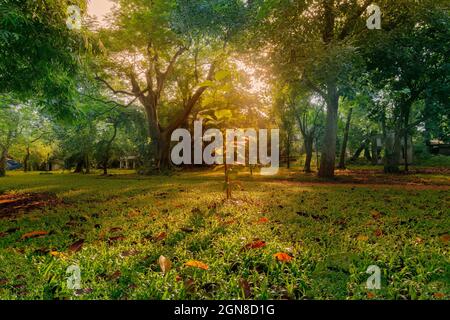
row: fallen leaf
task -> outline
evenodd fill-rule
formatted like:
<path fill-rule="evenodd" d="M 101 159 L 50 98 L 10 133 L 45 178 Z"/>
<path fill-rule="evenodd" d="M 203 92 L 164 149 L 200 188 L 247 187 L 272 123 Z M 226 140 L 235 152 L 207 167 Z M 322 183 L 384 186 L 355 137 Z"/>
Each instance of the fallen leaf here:
<path fill-rule="evenodd" d="M 383 231 L 381 229 L 377 229 L 376 231 L 375 229 L 374 235 L 377 237 L 381 237 L 383 235 Z"/>
<path fill-rule="evenodd" d="M 165 274 L 169 271 L 170 271 L 172 265 L 171 261 L 167 258 L 161 255 L 158 260 L 159 265 L 163 274 Z"/>
<path fill-rule="evenodd" d="M 188 227 L 182 227 L 181 229 L 183 232 L 190 233 L 194 231 L 192 228 Z"/>
<path fill-rule="evenodd" d="M 82 239 L 80 240 L 79 240 L 75 242 L 71 245 L 70 245 L 68 249 L 69 249 L 69 251 L 73 252 L 77 252 L 81 250 L 84 243 L 84 240 Z"/>
<path fill-rule="evenodd" d="M 242 290 L 244 294 L 244 298 L 248 299 L 249 298 L 251 297 L 251 289 L 250 285 L 248 281 L 242 278 L 239 281 L 239 285 Z"/>
<path fill-rule="evenodd" d="M 153 240 L 156 241 L 160 241 L 166 238 L 167 237 L 167 233 L 166 232 L 162 232 L 157 235 L 158 236 L 153 237 Z"/>
<path fill-rule="evenodd" d="M 371 292 L 367 292 L 367 298 L 369 299 L 371 299 L 375 298 L 375 294 Z"/>
<path fill-rule="evenodd" d="M 442 235 L 440 238 L 440 239 L 443 243 L 447 243 L 450 239 L 450 235 L 448 234 L 444 234 L 446 235 Z"/>
<path fill-rule="evenodd" d="M 370 238 L 368 236 L 364 235 L 358 235 L 357 240 L 360 241 L 366 241 Z"/>
<path fill-rule="evenodd" d="M 278 261 L 283 262 L 289 262 L 293 259 L 289 254 L 281 252 L 274 254 L 274 256 Z"/>
<path fill-rule="evenodd" d="M 62 259 L 66 258 L 66 255 L 63 253 L 56 251 L 50 251 L 50 255 L 55 257 L 64 258 Z"/>
<path fill-rule="evenodd" d="M 47 235 L 49 233 L 45 231 L 31 231 L 33 232 L 26 233 L 23 235 L 22 235 L 21 239 L 26 239 L 38 237 Z"/>
<path fill-rule="evenodd" d="M 265 223 L 269 222 L 269 219 L 265 217 L 261 217 L 257 222 L 258 223 Z"/>
<path fill-rule="evenodd" d="M 266 246 L 266 242 L 261 240 L 254 240 L 254 241 L 246 245 L 243 249 L 254 249 L 261 248 Z"/>
<path fill-rule="evenodd" d="M 175 280 L 178 282 L 182 280 L 183 279 L 180 275 L 176 275 Z"/>
<path fill-rule="evenodd" d="M 189 279 L 184 282 L 185 289 L 186 291 L 191 293 L 195 292 L 196 288 L 195 287 L 195 283 L 193 279 Z"/>
<path fill-rule="evenodd" d="M 416 244 L 420 244 L 424 242 L 424 240 L 422 238 L 418 237 L 416 237 L 414 243 Z"/>
<path fill-rule="evenodd" d="M 110 243 L 110 244 L 114 242 L 119 241 L 125 240 L 125 237 L 123 236 L 114 236 L 116 237 L 111 237 L 108 239 L 108 243 Z"/>
<path fill-rule="evenodd" d="M 380 219 L 382 215 L 381 214 L 381 213 L 375 210 L 372 210 L 371 213 L 372 217 L 376 220 Z"/>
<path fill-rule="evenodd" d="M 130 250 L 124 251 L 120 253 L 120 257 L 123 258 L 131 256 L 134 256 L 140 253 L 140 251 L 132 249 L 133 250 Z"/>
<path fill-rule="evenodd" d="M 191 267 L 199 268 L 204 270 L 208 270 L 209 269 L 208 265 L 202 262 L 194 260 L 187 261 L 185 265 Z"/>
<path fill-rule="evenodd" d="M 438 293 L 434 293 L 433 296 L 434 298 L 441 299 L 445 297 L 445 294 L 440 292 L 436 292 Z"/>
<path fill-rule="evenodd" d="M 79 295 L 88 294 L 93 292 L 93 289 L 91 288 L 83 288 L 85 289 L 81 289 L 75 290 L 75 295 Z"/>

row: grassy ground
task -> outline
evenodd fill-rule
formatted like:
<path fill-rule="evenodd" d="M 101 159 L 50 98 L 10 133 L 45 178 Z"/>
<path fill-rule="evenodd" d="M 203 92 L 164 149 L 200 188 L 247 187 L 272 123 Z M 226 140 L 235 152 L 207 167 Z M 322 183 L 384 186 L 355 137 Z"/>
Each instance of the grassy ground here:
<path fill-rule="evenodd" d="M 234 200 L 225 202 L 221 172 L 182 172 L 170 177 L 140 177 L 125 171 L 110 177 L 56 173 L 49 175 L 15 173 L 0 180 L 0 193 L 12 200 L 24 193 L 53 193 L 58 198 L 36 200 L 34 211 L 17 209 L 0 217 L 0 299 L 311 299 L 448 299 L 450 292 L 449 236 L 450 176 L 446 173 L 419 173 L 411 175 L 386 177 L 376 173 L 369 175 L 342 171 L 335 181 L 321 181 L 313 176 L 283 171 L 279 176 L 267 178 L 239 175 L 243 190 L 233 192 Z M 366 290 L 367 269 L 371 264 L 382 268 L 382 290 Z M 75 292 L 67 287 L 67 267 L 77 265 L 81 268 L 82 289 Z M 157 261 L 162 254 L 172 262 L 171 268 L 164 276 Z M 207 264 L 208 270 L 186 265 L 191 259 Z M 284 262 L 276 260 L 275 253 L 285 253 L 294 259 Z M 46 231 L 44 235 L 28 234 L 34 231 Z"/>

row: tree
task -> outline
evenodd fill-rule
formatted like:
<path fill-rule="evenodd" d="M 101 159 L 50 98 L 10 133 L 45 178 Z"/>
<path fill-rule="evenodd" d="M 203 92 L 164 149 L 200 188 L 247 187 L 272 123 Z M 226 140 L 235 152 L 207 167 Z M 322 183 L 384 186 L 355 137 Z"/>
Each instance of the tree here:
<path fill-rule="evenodd" d="M 22 101 L 32 98 L 56 113 L 65 114 L 69 111 L 70 100 L 75 91 L 77 76 L 80 72 L 80 55 L 86 48 L 87 40 L 82 32 L 69 30 L 66 25 L 68 4 L 78 4 L 83 10 L 85 6 L 85 0 L 65 1 L 1 0 L 0 6 L 0 93 L 14 95 Z"/>
<path fill-rule="evenodd" d="M 257 22 L 253 31 L 256 35 L 256 43 L 268 53 L 276 69 L 286 79 L 300 80 L 305 88 L 313 91 L 325 101 L 327 108 L 327 113 L 319 177 L 332 177 L 334 173 L 336 154 L 336 143 L 339 102 L 341 97 L 352 87 L 352 83 L 360 72 L 363 66 L 357 48 L 353 45 L 354 39 L 362 31 L 367 30 L 363 14 L 372 1 L 343 1 L 325 0 L 320 2 L 314 1 L 261 1 Z"/>
<path fill-rule="evenodd" d="M 382 124 L 385 143 L 385 172 L 398 172 L 402 138 L 405 161 L 405 171 L 409 171 L 406 153 L 410 134 L 412 129 L 430 117 L 435 117 L 444 112 L 443 107 L 448 104 L 449 100 L 448 92 L 450 88 L 448 72 L 450 48 L 447 44 L 450 36 L 450 18 L 444 7 L 444 2 L 438 1 L 421 1 L 409 4 L 401 11 L 387 2 L 382 11 L 391 18 L 386 21 L 386 32 L 369 36 L 365 39 L 369 44 L 364 52 L 366 59 L 370 79 L 375 90 L 379 117 Z M 420 108 L 420 101 L 425 101 L 428 108 L 424 108 L 419 112 L 415 112 L 414 108 Z M 413 118 L 414 113 L 417 117 Z"/>
<path fill-rule="evenodd" d="M 156 167 L 161 170 L 167 169 L 169 165 L 170 139 L 172 132 L 184 123 L 203 94 L 212 83 L 217 64 L 216 57 L 220 48 L 211 43 L 206 43 L 175 32 L 171 25 L 171 17 L 175 1 L 159 0 L 148 2 L 144 2 L 136 0 L 120 0 L 120 10 L 116 11 L 114 17 L 119 28 L 115 30 L 103 31 L 100 36 L 106 48 L 107 55 L 103 67 L 97 78 L 102 83 L 113 93 L 120 96 L 129 97 L 135 101 L 139 101 L 145 111 L 148 124 L 148 135 L 151 140 L 156 159 Z M 171 109 L 166 118 L 162 116 L 169 107 Z"/>

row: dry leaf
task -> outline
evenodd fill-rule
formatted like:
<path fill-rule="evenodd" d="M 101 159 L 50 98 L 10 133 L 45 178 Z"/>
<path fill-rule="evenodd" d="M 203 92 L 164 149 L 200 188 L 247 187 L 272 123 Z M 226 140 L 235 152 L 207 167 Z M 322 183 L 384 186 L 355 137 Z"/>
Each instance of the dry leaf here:
<path fill-rule="evenodd" d="M 64 258 L 62 259 L 66 258 L 66 255 L 63 253 L 56 251 L 50 251 L 50 255 L 51 255 L 55 257 Z"/>
<path fill-rule="evenodd" d="M 375 294 L 371 292 L 367 292 L 367 298 L 369 299 L 371 299 L 375 298 Z"/>
<path fill-rule="evenodd" d="M 166 232 L 162 232 L 157 235 L 158 236 L 153 237 L 153 240 L 156 241 L 160 241 L 166 238 L 167 236 Z"/>
<path fill-rule="evenodd" d="M 261 248 L 266 246 L 266 242 L 261 240 L 256 240 L 246 245 L 243 249 L 252 249 Z"/>
<path fill-rule="evenodd" d="M 244 298 L 246 298 L 247 299 L 251 297 L 251 290 L 250 285 L 248 281 L 242 278 L 239 281 L 239 285 L 241 289 L 242 289 L 244 294 Z"/>
<path fill-rule="evenodd" d="M 274 254 L 274 256 L 278 261 L 283 262 L 289 262 L 293 259 L 289 254 L 281 252 Z"/>
<path fill-rule="evenodd" d="M 269 222 L 269 219 L 265 217 L 260 218 L 257 222 L 258 223 L 265 223 Z"/>
<path fill-rule="evenodd" d="M 366 241 L 370 238 L 368 236 L 364 235 L 358 235 L 357 240 L 360 241 Z"/>
<path fill-rule="evenodd" d="M 442 235 L 440 238 L 440 239 L 443 243 L 447 243 L 450 239 L 450 235 L 448 234 L 444 234 L 446 235 Z"/>
<path fill-rule="evenodd" d="M 70 245 L 68 249 L 72 252 L 76 252 L 80 251 L 84 243 L 84 240 L 82 239 L 80 240 L 79 240 L 75 242 L 71 245 Z"/>
<path fill-rule="evenodd" d="M 438 293 L 434 293 L 433 296 L 434 298 L 441 299 L 445 297 L 445 294 L 440 292 L 436 292 Z"/>
<path fill-rule="evenodd" d="M 209 269 L 208 265 L 202 262 L 194 260 L 187 261 L 185 265 L 191 267 L 199 268 L 204 270 L 208 270 Z"/>
<path fill-rule="evenodd" d="M 376 235 L 374 236 L 381 237 L 383 235 L 383 231 L 381 229 L 377 229 L 378 230 L 375 230 L 374 234 Z"/>
<path fill-rule="evenodd" d="M 161 255 L 158 260 L 159 265 L 163 274 L 165 274 L 169 271 L 170 271 L 172 265 L 171 261 L 167 258 Z"/>
<path fill-rule="evenodd" d="M 26 233 L 23 235 L 22 235 L 21 239 L 25 239 L 38 237 L 47 235 L 49 233 L 45 231 L 31 231 L 33 232 Z"/>

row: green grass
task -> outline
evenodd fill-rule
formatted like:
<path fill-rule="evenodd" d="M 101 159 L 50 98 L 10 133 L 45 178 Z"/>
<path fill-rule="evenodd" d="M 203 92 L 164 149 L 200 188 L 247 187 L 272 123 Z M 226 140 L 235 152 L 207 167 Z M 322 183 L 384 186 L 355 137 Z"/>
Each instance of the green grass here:
<path fill-rule="evenodd" d="M 450 270 L 448 244 L 450 198 L 449 193 L 450 177 L 441 175 L 437 177 L 439 188 L 433 185 L 434 177 L 404 177 L 401 185 L 339 184 L 325 183 L 311 176 L 282 171 L 278 177 L 264 178 L 240 173 L 243 190 L 233 192 L 234 201 L 225 201 L 221 172 L 200 172 L 180 173 L 173 176 L 149 177 L 121 174 L 110 177 L 56 173 L 49 175 L 15 173 L 0 180 L 0 193 L 49 192 L 56 194 L 62 203 L 0 219 L 0 271 L 0 299 L 245 299 L 396 299 L 449 299 Z M 80 266 L 84 293 L 76 296 L 66 285 L 66 269 L 73 264 Z M 369 292 L 364 286 L 369 275 L 364 273 L 369 265 L 378 265 L 382 271 L 382 289 Z M 160 254 L 172 260 L 172 269 L 164 276 L 157 261 Z M 42 229 L 50 233 L 42 238 L 21 239 L 22 234 Z M 265 241 L 266 247 L 242 250 L 244 246 L 256 238 Z M 185 266 L 188 260 L 197 260 L 207 264 L 210 269 L 204 270 Z M 278 252 L 286 252 L 294 258 L 291 262 L 278 262 L 273 255 Z M 85 241 L 82 250 L 74 253 L 67 250 L 71 244 L 80 239 Z M 159 241 L 150 239 L 163 231 L 168 235 Z M 268 218 L 269 222 L 257 223 L 262 216 Z M 421 188 L 416 188 L 417 180 L 424 182 Z M 110 237 L 124 237 L 111 242 Z M 53 257 L 49 251 L 62 253 Z M 415 185 L 407 185 L 409 178 Z"/>

